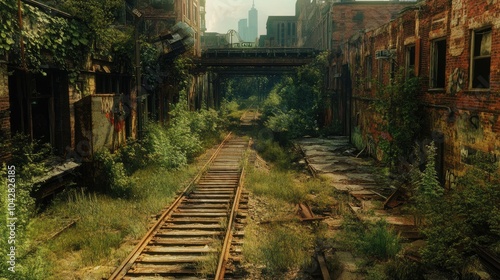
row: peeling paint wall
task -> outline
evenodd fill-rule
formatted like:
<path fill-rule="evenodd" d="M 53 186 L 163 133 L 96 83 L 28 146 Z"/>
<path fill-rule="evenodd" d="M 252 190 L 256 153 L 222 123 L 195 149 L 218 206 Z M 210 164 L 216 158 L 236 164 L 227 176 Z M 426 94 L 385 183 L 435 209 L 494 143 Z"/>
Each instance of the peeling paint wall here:
<path fill-rule="evenodd" d="M 125 143 L 125 105 L 123 101 L 122 96 L 110 94 L 97 94 L 85 97 L 75 103 L 75 121 L 76 127 L 75 132 L 77 144 L 76 145 L 77 150 L 81 157 L 86 158 L 103 148 L 107 148 L 111 150 L 115 150 Z"/>

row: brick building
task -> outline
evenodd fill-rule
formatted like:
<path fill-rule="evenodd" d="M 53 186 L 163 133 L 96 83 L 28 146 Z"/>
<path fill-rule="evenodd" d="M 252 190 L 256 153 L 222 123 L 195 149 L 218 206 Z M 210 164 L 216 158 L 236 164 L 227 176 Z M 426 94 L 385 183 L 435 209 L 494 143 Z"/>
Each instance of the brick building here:
<path fill-rule="evenodd" d="M 147 103 L 143 102 L 145 98 L 138 97 L 134 74 L 125 70 L 135 62 L 115 60 L 101 49 L 96 49 L 92 55 L 82 54 L 81 61 L 84 68 L 74 73 L 61 69 L 51 62 L 49 55 L 41 66 L 43 73 L 24 71 L 15 60 L 14 55 L 0 54 L 0 138 L 9 139 L 13 133 L 19 132 L 28 135 L 32 139 L 51 144 L 57 154 L 64 157 L 85 156 L 104 147 L 114 149 L 123 144 L 126 138 L 137 136 L 138 111 L 147 112 Z M 178 0 L 174 1 L 147 1 L 149 5 L 141 6 L 144 1 L 134 1 L 142 17 L 138 27 L 144 36 L 150 40 L 168 32 L 175 23 L 181 21 L 186 23 L 194 30 L 192 54 L 198 57 L 201 53 L 200 34 L 202 30 L 201 14 L 205 1 L 191 0 Z M 29 5 L 42 11 L 36 15 L 61 18 L 69 21 L 74 18 L 71 15 L 36 1 L 29 1 L 21 5 Z M 143 81 L 142 93 L 149 93 L 150 105 L 156 112 L 162 103 L 157 101 L 170 100 L 172 96 L 178 93 L 165 90 L 150 92 Z M 117 17 L 116 26 L 133 24 L 132 16 L 123 5 L 123 15 Z M 25 27 L 43 30 L 43 21 L 28 22 L 35 17 L 25 17 Z M 193 80 L 190 94 L 196 94 L 203 82 L 203 78 L 197 77 Z M 19 50 L 19 44 L 12 46 L 13 51 Z M 141 24 L 148 25 L 148 29 L 141 29 Z M 95 46 L 99 48 L 101 42 L 95 42 Z"/>
<path fill-rule="evenodd" d="M 350 125 L 350 100 L 343 89 L 351 86 L 351 78 L 340 73 L 345 70 L 342 63 L 338 63 L 335 58 L 342 54 L 343 43 L 354 35 L 387 23 L 398 15 L 400 11 L 406 7 L 414 5 L 416 1 L 352 1 L 342 0 L 338 1 L 310 0 L 296 0 L 297 34 L 297 46 L 313 48 L 330 52 L 330 64 L 328 70 L 327 97 L 324 118 L 321 122 L 326 125 L 333 124 L 342 127 L 343 133 L 348 134 Z"/>
<path fill-rule="evenodd" d="M 408 74 L 410 69 L 421 80 L 421 89 L 418 95 L 420 115 L 423 121 L 420 141 L 434 140 L 438 148 L 437 170 L 445 187 L 453 187 L 456 179 L 471 162 L 470 157 L 476 154 L 483 154 L 493 161 L 497 160 L 500 153 L 500 118 L 500 100 L 496 97 L 500 92 L 500 54 L 497 50 L 500 43 L 500 6 L 497 1 L 457 0 L 427 0 L 408 8 L 395 19 L 380 27 L 357 34 L 342 44 L 341 51 L 335 61 L 340 70 L 337 75 L 347 77 L 351 84 L 342 84 L 337 88 L 348 98 L 347 105 L 350 109 L 349 116 L 351 138 L 362 139 L 361 145 L 371 147 L 370 150 L 377 154 L 380 135 L 377 124 L 380 120 L 372 105 L 376 98 L 376 87 L 370 81 L 374 79 L 384 84 L 390 83 L 390 78 L 398 68 L 404 68 Z"/>

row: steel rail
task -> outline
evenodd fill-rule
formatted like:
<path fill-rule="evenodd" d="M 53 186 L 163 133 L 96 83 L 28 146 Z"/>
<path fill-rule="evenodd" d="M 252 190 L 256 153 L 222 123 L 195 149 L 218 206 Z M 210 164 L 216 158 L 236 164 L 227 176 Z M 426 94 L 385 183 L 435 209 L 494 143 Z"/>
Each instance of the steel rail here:
<path fill-rule="evenodd" d="M 237 213 L 239 209 L 240 201 L 242 193 L 244 177 L 245 175 L 245 166 L 243 165 L 241 171 L 237 188 L 232 207 L 230 215 L 222 249 L 214 279 L 217 280 L 223 280 L 224 278 L 225 272 L 230 250 L 230 246 L 232 241 L 232 234 L 234 222 L 236 218 Z M 247 152 L 248 151 L 250 143 L 249 141 L 247 148 Z"/>
<path fill-rule="evenodd" d="M 154 236 L 154 233 L 158 231 L 163 224 L 165 219 L 172 214 L 172 211 L 177 208 L 189 193 L 197 180 L 200 178 L 207 168 L 214 160 L 220 152 L 222 148 L 232 134 L 231 131 L 224 139 L 217 149 L 197 174 L 190 182 L 180 195 L 176 199 L 169 207 L 168 209 L 163 212 L 156 222 L 146 234 L 139 242 L 134 249 L 120 265 L 108 279 L 122 279 Z"/>

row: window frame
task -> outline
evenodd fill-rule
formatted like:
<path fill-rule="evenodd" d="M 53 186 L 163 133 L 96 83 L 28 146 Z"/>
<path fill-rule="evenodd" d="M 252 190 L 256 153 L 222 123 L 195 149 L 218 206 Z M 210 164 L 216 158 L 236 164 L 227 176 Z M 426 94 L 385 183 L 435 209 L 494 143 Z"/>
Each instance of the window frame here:
<path fill-rule="evenodd" d="M 446 38 L 438 38 L 431 41 L 430 53 L 429 86 L 430 89 L 444 89 L 446 86 L 446 58 L 447 44 Z M 437 48 L 438 44 L 444 42 L 444 63 L 442 66 L 443 69 L 439 69 L 440 63 L 439 49 Z M 442 70 L 442 86 L 439 82 L 440 74 Z"/>
<path fill-rule="evenodd" d="M 417 55 L 416 54 L 416 46 L 415 44 L 412 44 L 405 46 L 405 74 L 406 78 L 416 77 L 416 69 L 415 71 Z M 413 65 L 411 62 L 413 57 Z"/>
<path fill-rule="evenodd" d="M 476 36 L 480 33 L 482 33 L 481 35 L 488 33 L 493 37 L 493 29 L 491 26 L 488 26 L 477 29 L 471 30 L 470 43 L 471 46 L 470 51 L 469 84 L 469 89 L 478 90 L 489 90 L 491 86 L 491 42 L 490 44 L 489 55 L 476 55 L 475 51 L 476 47 L 476 40 L 477 40 Z M 478 60 L 483 60 L 485 59 L 489 59 L 489 67 L 487 83 L 487 87 L 476 87 L 475 84 L 476 74 L 475 76 L 476 71 L 475 67 Z"/>
<path fill-rule="evenodd" d="M 373 70 L 373 66 L 372 55 L 369 55 L 365 56 L 365 88 L 366 90 L 370 90 L 372 88 L 372 84 L 373 74 L 372 75 Z"/>

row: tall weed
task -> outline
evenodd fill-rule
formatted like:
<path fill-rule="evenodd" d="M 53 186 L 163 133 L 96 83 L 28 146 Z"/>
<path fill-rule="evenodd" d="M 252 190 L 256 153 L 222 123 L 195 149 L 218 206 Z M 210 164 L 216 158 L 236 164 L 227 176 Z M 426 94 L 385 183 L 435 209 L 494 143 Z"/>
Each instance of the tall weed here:
<path fill-rule="evenodd" d="M 265 266 L 265 274 L 277 277 L 292 269 L 298 269 L 308 265 L 311 260 L 311 251 L 314 247 L 314 238 L 307 228 L 291 224 L 284 226 L 275 226 L 267 230 L 261 229 L 257 235 L 257 228 L 251 226 L 247 231 L 250 233 L 246 236 L 243 248 L 243 253 L 246 259 L 253 263 Z"/>
<path fill-rule="evenodd" d="M 388 260 L 396 256 L 401 248 L 400 237 L 388 227 L 387 223 L 383 220 L 379 220 L 373 223 L 369 222 L 364 222 L 358 221 L 353 215 L 345 215 L 342 226 L 343 230 L 339 237 L 339 239 L 347 248 L 367 257 L 382 260 Z"/>

